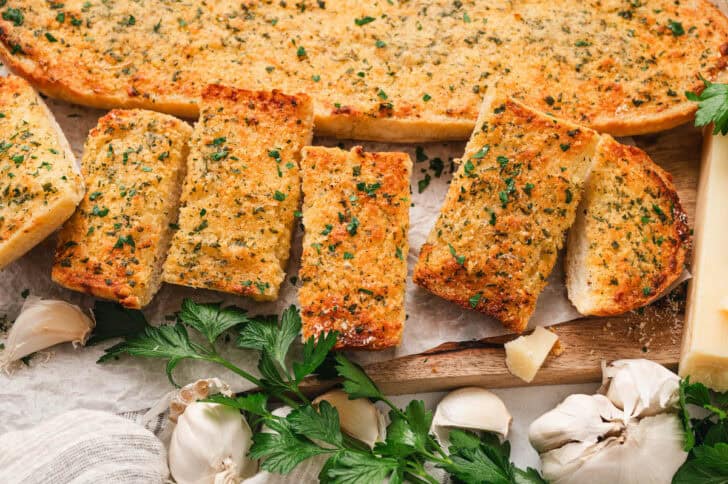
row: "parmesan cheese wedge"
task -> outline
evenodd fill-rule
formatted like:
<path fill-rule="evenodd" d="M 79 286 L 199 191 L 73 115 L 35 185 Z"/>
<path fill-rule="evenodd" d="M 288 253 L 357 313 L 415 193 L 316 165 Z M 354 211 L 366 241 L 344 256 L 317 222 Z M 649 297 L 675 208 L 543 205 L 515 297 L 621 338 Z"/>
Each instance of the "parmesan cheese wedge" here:
<path fill-rule="evenodd" d="M 726 309 L 728 292 L 728 279 L 725 274 L 728 269 L 728 228 L 725 221 L 725 209 L 728 204 L 728 136 L 714 136 L 706 132 L 696 211 L 694 260 L 692 269 L 693 277 L 689 285 L 686 315 L 679 372 L 680 377 L 690 377 L 692 382 L 700 382 L 717 391 L 728 391 L 728 313 Z"/>
<path fill-rule="evenodd" d="M 506 358 L 506 364 L 510 372 L 514 375 L 528 383 L 532 381 L 558 339 L 556 334 L 542 327 L 537 327 L 535 331 L 531 334 L 526 336 L 522 336 L 505 344 Z"/>

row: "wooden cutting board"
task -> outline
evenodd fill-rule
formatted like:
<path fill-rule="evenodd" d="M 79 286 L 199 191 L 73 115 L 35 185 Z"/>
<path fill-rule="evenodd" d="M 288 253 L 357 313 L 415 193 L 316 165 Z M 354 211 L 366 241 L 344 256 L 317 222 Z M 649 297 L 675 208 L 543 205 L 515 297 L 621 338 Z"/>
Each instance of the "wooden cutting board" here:
<path fill-rule="evenodd" d="M 676 370 L 679 359 L 683 320 L 683 306 L 678 293 L 677 297 L 666 298 L 642 310 L 618 317 L 602 318 L 585 318 L 553 326 L 560 338 L 563 352 L 559 357 L 550 356 L 531 385 L 592 382 L 601 380 L 601 362 L 623 358 L 649 358 Z M 469 385 L 480 385 L 493 388 L 526 385 L 523 381 L 511 375 L 505 365 L 503 343 L 515 337 L 511 335 L 473 342 L 447 344 L 426 353 L 366 365 L 367 372 L 387 394 L 400 394 L 443 390 Z M 691 227 L 693 226 L 702 141 L 701 132 L 689 124 L 660 134 L 633 138 L 636 144 L 650 154 L 655 161 L 672 174 Z M 406 324 L 417 324 L 413 319 Z"/>

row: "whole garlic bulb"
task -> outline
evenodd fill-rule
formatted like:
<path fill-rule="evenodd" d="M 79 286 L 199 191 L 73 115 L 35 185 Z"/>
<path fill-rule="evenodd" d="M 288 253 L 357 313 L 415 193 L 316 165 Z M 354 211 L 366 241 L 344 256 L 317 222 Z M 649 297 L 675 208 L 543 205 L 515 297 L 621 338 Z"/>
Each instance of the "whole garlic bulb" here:
<path fill-rule="evenodd" d="M 95 325 L 92 319 L 77 306 L 60 300 L 45 300 L 30 295 L 26 300 L 19 315 L 11 328 L 5 343 L 5 349 L 0 356 L 0 369 L 6 369 L 9 364 L 33 353 L 50 347 L 60 343 L 69 342 L 84 345 Z"/>
<path fill-rule="evenodd" d="M 369 446 L 373 448 L 376 442 L 383 441 L 386 433 L 386 428 L 383 415 L 368 399 L 358 399 L 350 400 L 347 394 L 341 390 L 333 390 L 319 396 L 313 402 L 314 406 L 324 400 L 333 406 L 338 411 L 341 428 L 344 432 Z"/>
<path fill-rule="evenodd" d="M 241 474 L 246 473 L 254 465 L 246 456 L 251 445 L 252 433 L 250 428 L 240 412 L 235 409 L 220 404 L 201 402 L 190 403 L 180 416 L 172 435 L 169 450 L 169 466 L 172 476 L 178 484 L 226 484 L 239 482 Z"/>
<path fill-rule="evenodd" d="M 542 463 L 542 472 L 546 480 L 553 484 L 670 484 L 675 473 L 686 460 L 687 454 L 683 449 L 683 430 L 674 404 L 679 388 L 679 379 L 662 366 L 647 360 L 619 360 L 604 368 L 604 384 L 601 390 L 607 395 L 571 395 L 555 408 L 532 423 L 529 432 L 529 438 L 534 448 L 539 451 Z"/>
<path fill-rule="evenodd" d="M 512 418 L 505 405 L 501 399 L 493 393 L 480 387 L 466 387 L 451 392 L 443 398 L 437 406 L 432 424 L 432 432 L 444 443 L 447 439 L 450 428 L 460 428 L 494 432 L 506 437 L 508 433 Z"/>

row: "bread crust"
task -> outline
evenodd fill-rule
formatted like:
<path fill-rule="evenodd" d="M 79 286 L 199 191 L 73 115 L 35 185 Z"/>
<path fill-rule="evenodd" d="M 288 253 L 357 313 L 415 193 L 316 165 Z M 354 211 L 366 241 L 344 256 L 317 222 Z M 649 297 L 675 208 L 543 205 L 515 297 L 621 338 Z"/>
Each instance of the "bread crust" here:
<path fill-rule="evenodd" d="M 681 93 L 703 89 L 698 74 L 712 80 L 724 76 L 728 53 L 728 19 L 707 0 L 624 2 L 611 0 L 585 6 L 577 0 L 502 3 L 491 0 L 479 0 L 466 7 L 443 0 L 421 0 L 394 5 L 364 5 L 356 0 L 331 1 L 325 8 L 300 8 L 291 2 L 245 3 L 227 1 L 172 3 L 160 0 L 143 4 L 126 0 L 83 7 L 68 1 L 63 8 L 53 8 L 44 0 L 26 0 L 13 3 L 24 15 L 0 20 L 0 54 L 6 65 L 47 94 L 76 103 L 105 108 L 119 107 L 152 109 L 187 117 L 198 115 L 198 99 L 205 85 L 215 82 L 258 90 L 279 89 L 285 92 L 307 92 L 314 98 L 318 133 L 335 137 L 401 142 L 465 139 L 473 127 L 483 92 L 496 87 L 528 105 L 597 130 L 619 136 L 657 132 L 691 120 L 696 108 Z M 353 19 L 374 18 L 363 26 Z M 94 29 L 93 43 L 88 40 L 87 29 Z"/>
<path fill-rule="evenodd" d="M 690 249 L 690 234 L 686 215 L 682 208 L 670 174 L 654 163 L 646 153 L 638 148 L 621 144 L 605 134 L 599 144 L 594 168 L 585 188 L 585 193 L 574 228 L 570 231 L 567 253 L 567 287 L 570 299 L 582 314 L 598 316 L 618 315 L 646 305 L 658 298 L 682 275 Z"/>
<path fill-rule="evenodd" d="M 72 214 L 84 194 L 84 185 L 69 145 L 53 116 L 41 98 L 24 79 L 11 75 L 0 79 L 0 270 L 27 252 L 61 226 Z"/>
<path fill-rule="evenodd" d="M 313 107 L 311 99 L 305 94 L 289 95 L 276 91 L 251 91 L 211 84 L 203 91 L 201 105 L 202 113 L 193 133 L 178 225 L 164 268 L 164 280 L 169 283 L 214 290 L 251 297 L 255 300 L 268 301 L 277 299 L 288 261 L 296 211 L 300 202 L 300 184 L 299 165 L 301 149 L 311 142 L 313 130 Z"/>
<path fill-rule="evenodd" d="M 405 320 L 405 287 L 407 267 L 409 217 L 411 160 L 406 153 L 365 153 L 361 147 L 355 147 L 349 152 L 334 148 L 308 147 L 303 151 L 302 170 L 304 199 L 303 220 L 305 230 L 301 268 L 298 274 L 303 286 L 299 290 L 304 340 L 331 331 L 339 331 L 338 348 L 377 350 L 397 346 L 400 342 Z"/>
<path fill-rule="evenodd" d="M 505 326 L 516 332 L 524 331 L 556 260 L 567 230 L 574 220 L 582 189 L 598 139 L 596 132 L 547 116 L 498 93 L 485 99 L 478 123 L 451 184 L 437 221 L 420 253 L 413 277 L 415 283 L 435 294 L 466 308 L 473 309 L 500 320 Z"/>
<path fill-rule="evenodd" d="M 176 220 L 180 187 L 184 175 L 188 141 L 192 128 L 185 122 L 168 115 L 144 110 L 113 110 L 101 118 L 86 140 L 82 162 L 82 171 L 88 187 L 88 192 L 73 215 L 59 233 L 52 274 L 53 281 L 67 288 L 118 302 L 126 307 L 140 309 L 149 303 L 161 285 L 161 267 L 169 245 L 172 223 Z"/>

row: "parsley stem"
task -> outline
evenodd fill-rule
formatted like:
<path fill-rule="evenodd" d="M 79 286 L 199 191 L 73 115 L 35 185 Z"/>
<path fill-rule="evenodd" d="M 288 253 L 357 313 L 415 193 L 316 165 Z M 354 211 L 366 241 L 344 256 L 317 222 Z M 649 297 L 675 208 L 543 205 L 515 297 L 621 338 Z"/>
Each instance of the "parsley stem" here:
<path fill-rule="evenodd" d="M 261 387 L 262 383 L 260 380 L 249 373 L 226 360 L 218 355 L 212 356 L 207 360 L 219 364 L 232 371 L 250 382 L 259 387 Z"/>

